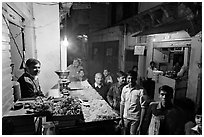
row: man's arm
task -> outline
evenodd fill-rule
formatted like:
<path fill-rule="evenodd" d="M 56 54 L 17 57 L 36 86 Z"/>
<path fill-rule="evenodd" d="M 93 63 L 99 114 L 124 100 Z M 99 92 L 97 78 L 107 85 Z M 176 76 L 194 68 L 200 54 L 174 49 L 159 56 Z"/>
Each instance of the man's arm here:
<path fill-rule="evenodd" d="M 138 133 L 136 134 L 140 134 L 141 129 L 141 125 L 142 126 L 146 111 L 147 105 L 147 97 L 148 96 L 145 95 L 141 96 L 140 102 L 141 104 L 141 109 L 140 120 L 139 125 L 137 131 Z"/>
<path fill-rule="evenodd" d="M 124 118 L 123 117 L 124 113 L 125 101 L 125 97 L 124 92 L 122 89 L 121 97 L 120 108 L 120 112 L 121 122 L 120 122 L 123 127 L 124 125 Z"/>
<path fill-rule="evenodd" d="M 124 125 L 124 120 L 123 116 L 124 112 L 124 105 L 122 104 L 120 104 L 120 113 L 121 121 L 120 123 L 123 127 Z"/>
<path fill-rule="evenodd" d="M 39 85 L 39 90 L 36 94 L 37 96 L 41 96 L 45 97 L 45 96 L 42 91 L 40 86 Z"/>
<path fill-rule="evenodd" d="M 67 70 L 69 70 L 70 71 L 72 64 L 70 64 L 67 68 Z"/>
<path fill-rule="evenodd" d="M 107 100 L 111 107 L 113 106 L 113 87 L 111 87 L 108 92 L 107 95 Z"/>
<path fill-rule="evenodd" d="M 150 125 L 152 117 L 153 111 L 153 110 L 155 106 L 154 102 L 151 102 L 148 107 L 146 111 L 145 118 L 147 118 L 146 123 L 147 121 L 147 128 L 148 126 L 147 135 L 149 132 L 149 128 L 151 128 Z"/>
<path fill-rule="evenodd" d="M 144 118 L 145 116 L 146 110 L 148 106 L 148 98 L 147 93 L 145 89 L 140 89 L 140 98 L 141 112 L 139 125 L 137 131 L 138 132 L 140 132 L 140 129 L 143 123 Z"/>
<path fill-rule="evenodd" d="M 35 95 L 34 90 L 34 86 L 30 79 L 27 77 L 20 77 L 18 80 L 19 84 L 20 82 L 21 94 L 21 98 L 28 98 L 36 96 Z"/>

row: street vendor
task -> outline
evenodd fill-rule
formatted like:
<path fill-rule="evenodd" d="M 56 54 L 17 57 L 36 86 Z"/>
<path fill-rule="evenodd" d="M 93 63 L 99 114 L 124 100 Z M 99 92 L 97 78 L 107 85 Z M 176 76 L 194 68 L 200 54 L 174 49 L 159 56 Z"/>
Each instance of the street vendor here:
<path fill-rule="evenodd" d="M 41 88 L 39 82 L 38 76 L 40 72 L 40 70 L 41 64 L 39 60 L 32 58 L 31 58 L 27 60 L 25 65 L 26 67 L 25 73 L 23 74 L 22 75 L 18 80 L 19 84 L 20 82 L 21 94 L 21 98 L 30 98 L 40 96 L 44 96 L 43 91 L 42 93 Z"/>

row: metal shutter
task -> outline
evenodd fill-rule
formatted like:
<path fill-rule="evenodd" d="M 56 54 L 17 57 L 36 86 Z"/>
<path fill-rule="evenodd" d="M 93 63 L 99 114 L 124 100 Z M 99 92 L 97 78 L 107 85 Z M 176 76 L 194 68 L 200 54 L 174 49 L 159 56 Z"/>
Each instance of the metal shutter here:
<path fill-rule="evenodd" d="M 13 103 L 13 99 L 14 99 L 13 95 L 12 80 L 11 82 L 12 77 L 11 72 L 11 66 L 10 68 L 11 61 L 10 44 L 9 45 L 10 40 L 9 36 L 9 32 L 8 28 L 4 19 L 2 17 L 2 115 L 4 115 L 11 107 Z"/>

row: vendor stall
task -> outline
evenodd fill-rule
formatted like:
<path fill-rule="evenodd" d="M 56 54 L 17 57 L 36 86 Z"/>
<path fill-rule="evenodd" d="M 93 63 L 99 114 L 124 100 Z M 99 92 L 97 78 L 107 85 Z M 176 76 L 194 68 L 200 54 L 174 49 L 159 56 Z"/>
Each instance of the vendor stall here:
<path fill-rule="evenodd" d="M 154 95 L 155 100 L 158 100 L 158 89 L 163 85 L 168 85 L 174 89 L 174 99 L 185 98 L 186 96 L 188 80 L 188 72 L 190 59 L 191 47 L 191 39 L 188 34 L 184 31 L 177 31 L 179 32 L 175 32 L 163 34 L 158 34 L 154 36 L 153 48 L 152 55 L 152 60 L 156 62 L 158 70 L 162 71 L 163 73 L 159 75 L 157 75 L 157 77 L 155 81 L 155 97 Z"/>
<path fill-rule="evenodd" d="M 96 134 L 114 134 L 115 121 L 119 120 L 118 114 L 112 110 L 112 109 L 108 104 L 91 86 L 86 80 L 81 82 L 71 82 L 69 85 L 69 94 L 65 93 L 58 98 L 44 98 L 39 101 L 39 97 L 37 100 L 17 101 L 18 105 L 20 102 L 23 106 L 21 108 L 14 110 L 10 110 L 4 117 L 5 121 L 10 121 L 13 129 L 11 134 L 28 134 L 23 132 L 26 130 L 22 130 L 18 132 L 16 131 L 21 128 L 27 129 L 27 125 L 31 125 L 29 132 L 29 134 L 35 134 L 35 123 L 34 119 L 41 118 L 38 125 L 44 131 L 43 127 L 45 128 L 46 122 L 48 122 L 47 125 L 51 122 L 54 126 L 52 134 Z M 52 88 L 49 92 L 60 92 L 57 85 Z M 40 108 L 46 111 L 37 111 L 36 106 Z M 46 132 L 42 132 L 42 130 L 38 130 L 38 134 L 42 134 L 42 133 L 46 134 Z M 25 118 L 30 120 L 27 122 L 23 122 Z M 35 107 L 29 107 L 32 103 Z M 17 119 L 19 124 L 15 124 Z M 41 107 L 38 106 L 41 105 Z"/>

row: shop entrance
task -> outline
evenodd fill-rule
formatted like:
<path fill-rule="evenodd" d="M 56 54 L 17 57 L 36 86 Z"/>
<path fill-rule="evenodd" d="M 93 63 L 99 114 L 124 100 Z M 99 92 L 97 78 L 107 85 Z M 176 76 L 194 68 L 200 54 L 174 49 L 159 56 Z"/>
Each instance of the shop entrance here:
<path fill-rule="evenodd" d="M 155 90 L 155 100 L 158 100 L 158 88 L 162 86 L 163 85 L 168 85 L 174 89 L 174 99 L 177 99 L 186 97 L 187 86 L 188 78 L 188 71 L 190 55 L 191 50 L 190 43 L 189 41 L 183 41 L 179 43 L 180 42 L 171 41 L 173 42 L 156 43 L 154 44 L 153 55 L 153 59 L 158 65 L 158 69 L 163 72 L 163 76 L 157 77 L 160 78 L 156 81 Z M 185 68 L 181 74 L 181 70 Z M 181 67 L 184 66 L 186 67 Z"/>

